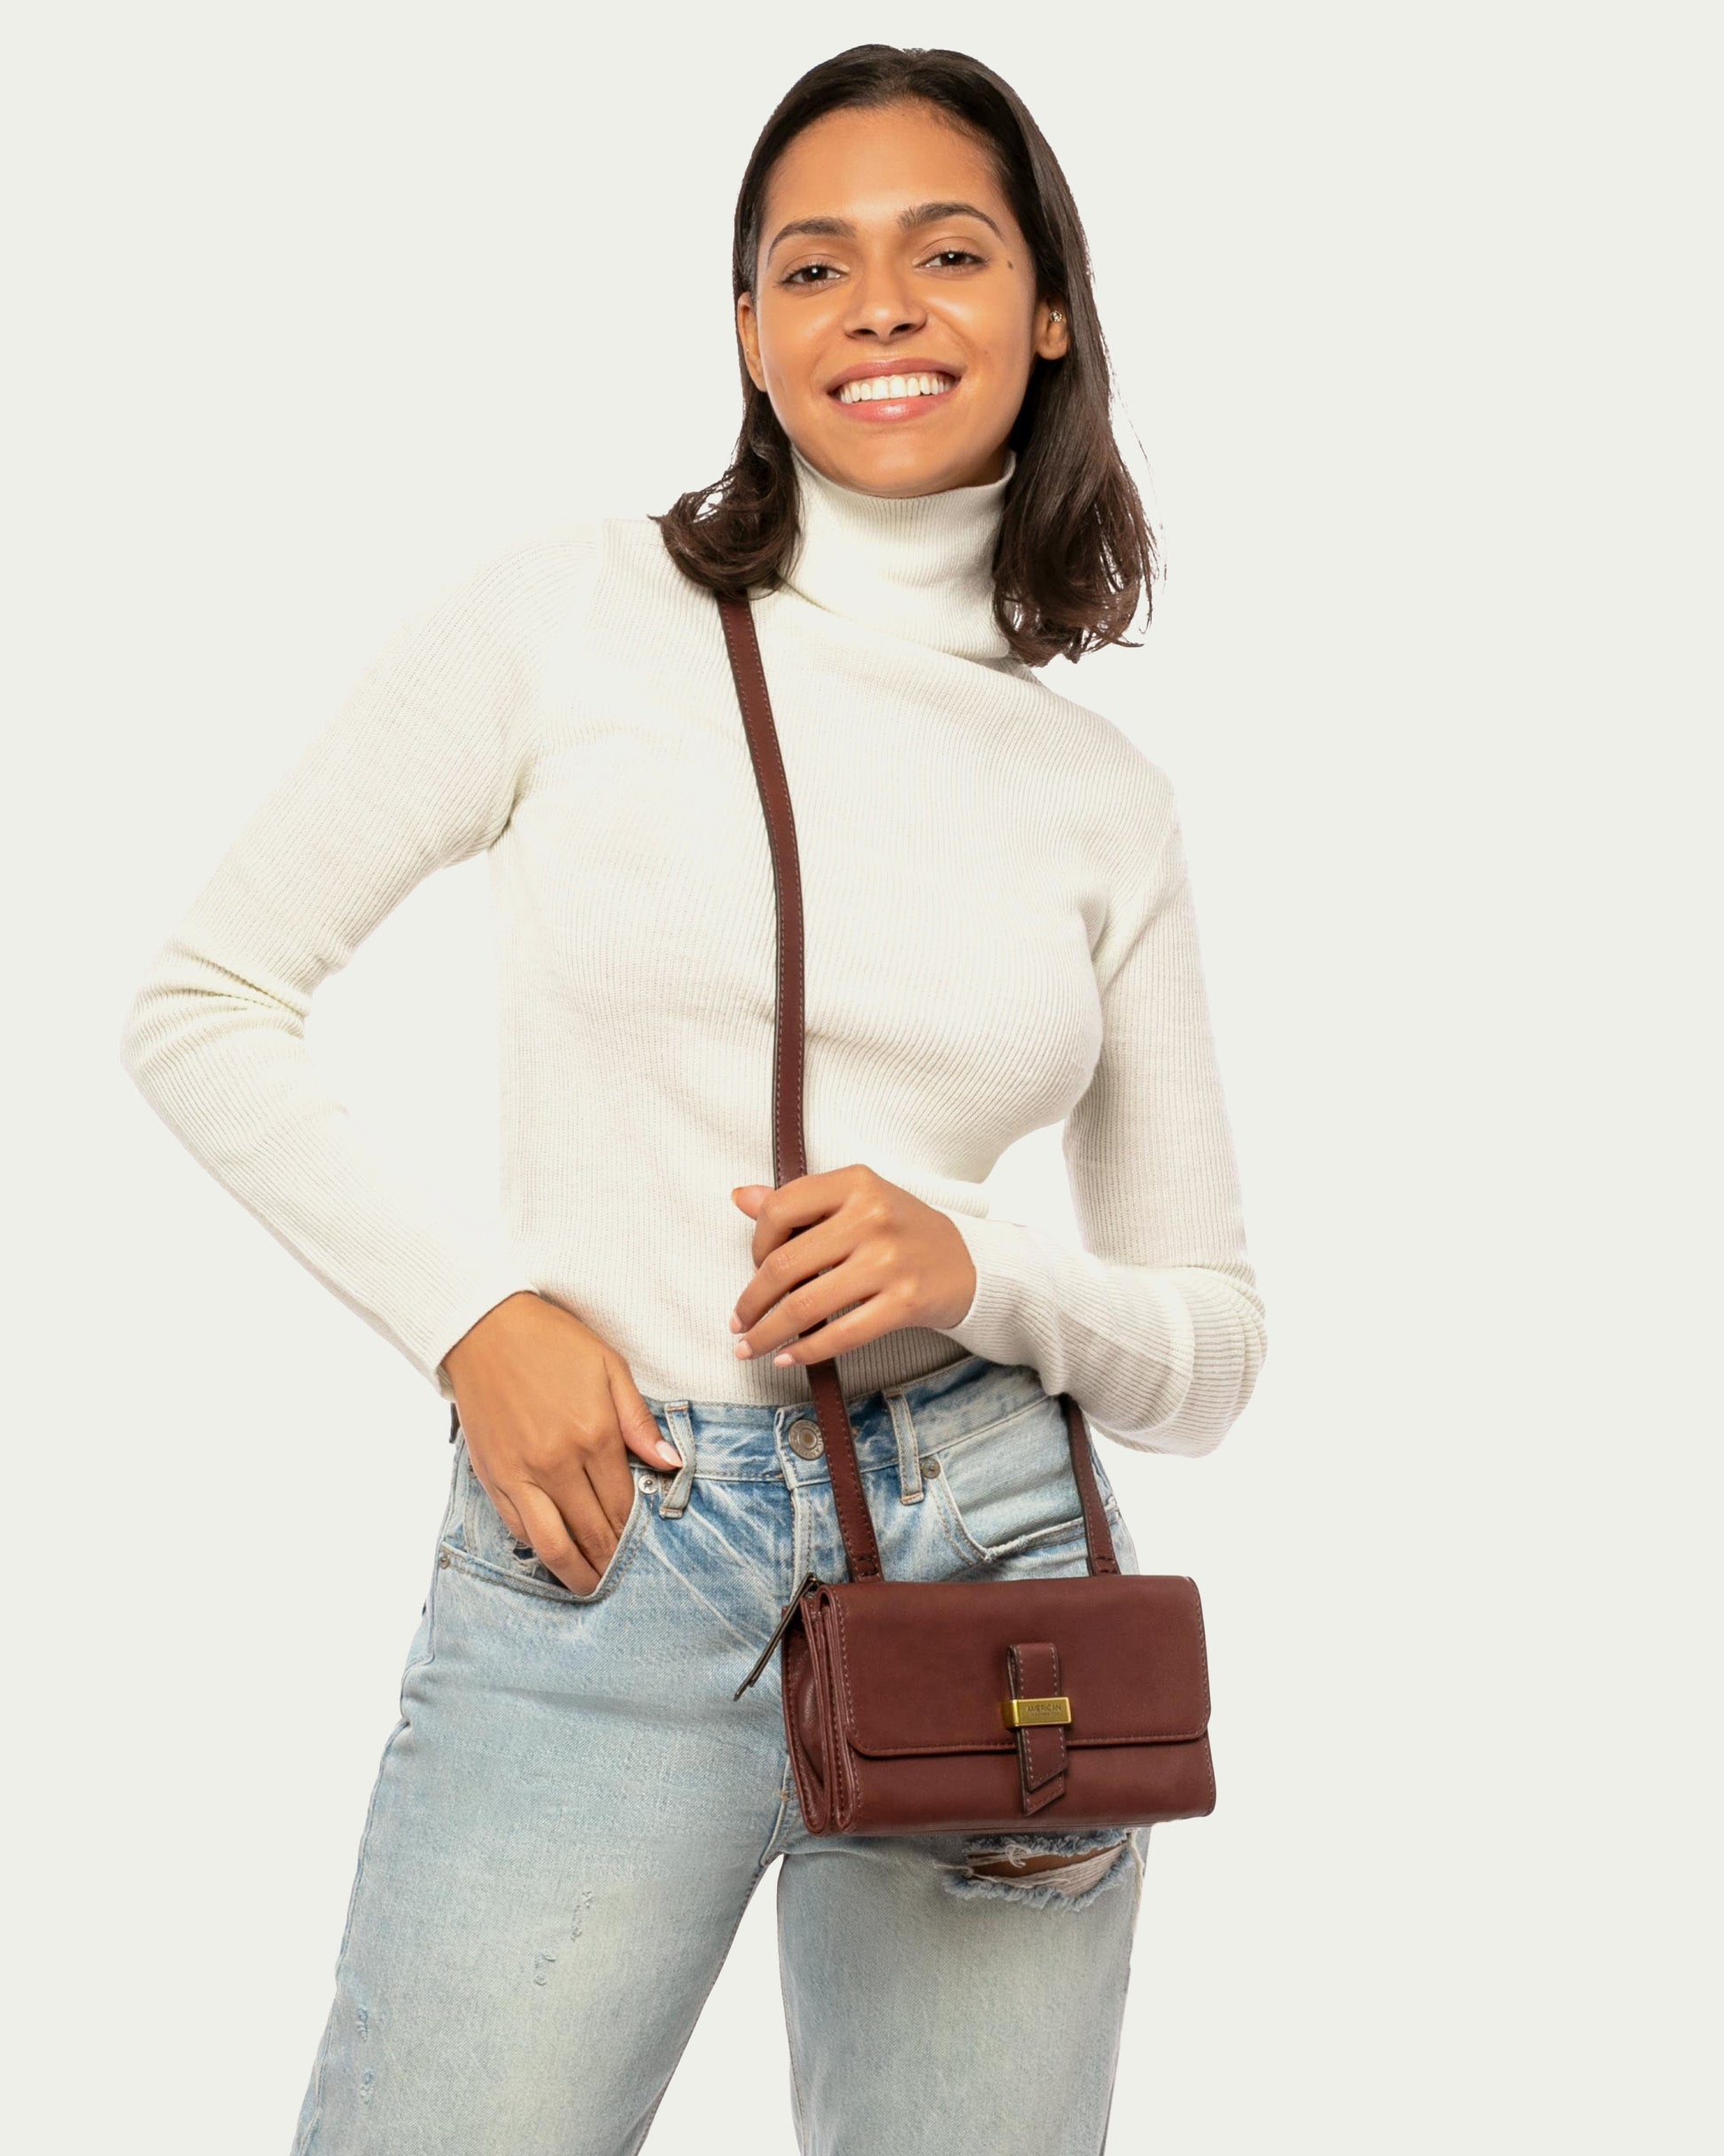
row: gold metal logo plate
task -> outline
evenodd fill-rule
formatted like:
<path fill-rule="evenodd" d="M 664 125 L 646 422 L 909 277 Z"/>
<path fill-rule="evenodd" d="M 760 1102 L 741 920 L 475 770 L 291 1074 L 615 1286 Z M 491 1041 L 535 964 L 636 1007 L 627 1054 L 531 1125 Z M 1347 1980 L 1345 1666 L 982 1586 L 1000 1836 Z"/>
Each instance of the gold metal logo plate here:
<path fill-rule="evenodd" d="M 1066 1695 L 1033 1695 L 1008 1698 L 1001 1702 L 1002 1720 L 1007 1728 L 1069 1724 L 1073 1719 L 1069 1700 Z"/>

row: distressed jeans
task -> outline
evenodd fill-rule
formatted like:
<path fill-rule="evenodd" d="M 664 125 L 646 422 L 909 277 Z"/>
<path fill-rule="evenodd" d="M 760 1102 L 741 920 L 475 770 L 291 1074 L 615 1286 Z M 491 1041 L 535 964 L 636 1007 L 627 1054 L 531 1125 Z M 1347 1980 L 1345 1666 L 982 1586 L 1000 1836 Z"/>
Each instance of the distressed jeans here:
<path fill-rule="evenodd" d="M 777 1654 L 751 1689 L 733 1699 L 802 1576 L 848 1576 L 813 1410 L 648 1399 L 681 1469 L 633 1465 L 635 1498 L 615 1553 L 590 1593 L 571 1593 L 512 1538 L 455 1438 L 447 1507 L 362 1835 L 329 2013 L 299 2121 L 293 2156 L 625 2156 L 640 2148 L 755 1889 L 773 1864 L 793 2125 L 804 2156 L 1096 2156 L 1105 2143 L 1149 1830 L 842 1838 L 805 1833 L 787 1755 Z M 1088 1560 L 1062 1414 L 1032 1370 L 969 1355 L 917 1381 L 849 1402 L 886 1576 L 920 1580 L 1079 1574 Z M 1100 1459 L 1096 1470 L 1122 1568 L 1140 1568 Z M 1010 1874 L 975 1859 L 1084 1851 L 1082 1862 Z"/>

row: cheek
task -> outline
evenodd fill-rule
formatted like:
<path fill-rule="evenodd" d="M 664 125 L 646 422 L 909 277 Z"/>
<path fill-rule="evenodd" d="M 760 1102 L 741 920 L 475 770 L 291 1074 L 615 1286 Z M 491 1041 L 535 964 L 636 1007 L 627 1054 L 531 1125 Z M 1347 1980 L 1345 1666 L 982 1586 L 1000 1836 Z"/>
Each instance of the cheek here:
<path fill-rule="evenodd" d="M 951 310 L 948 316 L 959 350 L 968 350 L 975 383 L 992 401 L 1014 406 L 1021 398 L 1034 355 L 1032 302 L 1014 292 L 1008 300 L 1001 296 L 967 308 Z"/>
<path fill-rule="evenodd" d="M 816 405 L 824 395 L 819 387 L 820 354 L 832 348 L 835 334 L 819 318 L 824 310 L 806 305 L 783 315 L 769 308 L 760 320 L 760 358 L 767 393 L 776 408 Z"/>
<path fill-rule="evenodd" d="M 1021 404 L 1028 384 L 1031 355 L 1027 339 L 1008 341 L 979 355 L 973 370 L 970 417 L 977 432 L 997 439 L 1010 426 Z"/>

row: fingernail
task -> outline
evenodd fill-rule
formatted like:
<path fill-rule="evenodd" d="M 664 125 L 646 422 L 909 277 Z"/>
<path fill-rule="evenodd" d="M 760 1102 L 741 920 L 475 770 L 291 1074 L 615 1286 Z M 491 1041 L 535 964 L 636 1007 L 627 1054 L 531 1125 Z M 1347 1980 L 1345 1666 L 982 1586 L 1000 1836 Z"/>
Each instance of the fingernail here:
<path fill-rule="evenodd" d="M 660 1439 L 658 1447 L 661 1459 L 669 1465 L 679 1467 L 684 1465 L 680 1453 L 667 1442 Z"/>
<path fill-rule="evenodd" d="M 754 1351 L 752 1346 L 745 1340 L 740 1340 L 735 1343 L 734 1353 L 738 1358 L 746 1358 L 751 1357 Z"/>
<path fill-rule="evenodd" d="M 739 1316 L 734 1312 L 728 1321 L 730 1330 L 734 1333 L 742 1330 L 742 1325 Z"/>
<path fill-rule="evenodd" d="M 791 1365 L 796 1358 L 789 1351 L 786 1350 L 780 1353 L 773 1358 L 774 1364 L 780 1366 Z"/>

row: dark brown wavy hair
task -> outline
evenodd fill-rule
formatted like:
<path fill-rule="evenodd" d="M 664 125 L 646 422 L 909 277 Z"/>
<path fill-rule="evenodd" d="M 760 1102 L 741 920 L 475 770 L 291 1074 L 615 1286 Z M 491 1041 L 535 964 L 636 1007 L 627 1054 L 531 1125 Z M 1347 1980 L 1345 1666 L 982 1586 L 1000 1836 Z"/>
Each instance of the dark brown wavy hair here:
<path fill-rule="evenodd" d="M 1006 489 L 994 565 L 994 615 L 1017 658 L 1033 666 L 1117 642 L 1135 649 L 1126 634 L 1142 602 L 1147 620 L 1158 565 L 1155 541 L 1111 426 L 1112 370 L 1092 293 L 1087 239 L 1066 177 L 1040 129 L 1013 88 L 981 62 L 959 51 L 869 43 L 850 48 L 809 70 L 791 88 L 765 122 L 744 172 L 734 214 L 733 296 L 754 289 L 765 191 L 776 161 L 797 133 L 834 110 L 920 100 L 967 131 L 992 157 L 1001 188 L 1030 247 L 1039 296 L 1064 307 L 1070 336 L 1062 358 L 1034 360 L 1023 402 L 1007 439 L 1018 459 Z M 766 394 L 750 378 L 738 336 L 744 415 L 732 463 L 718 481 L 683 494 L 656 518 L 669 552 L 687 575 L 710 589 L 737 593 L 780 584 L 798 540 L 796 475 L 789 440 Z"/>

